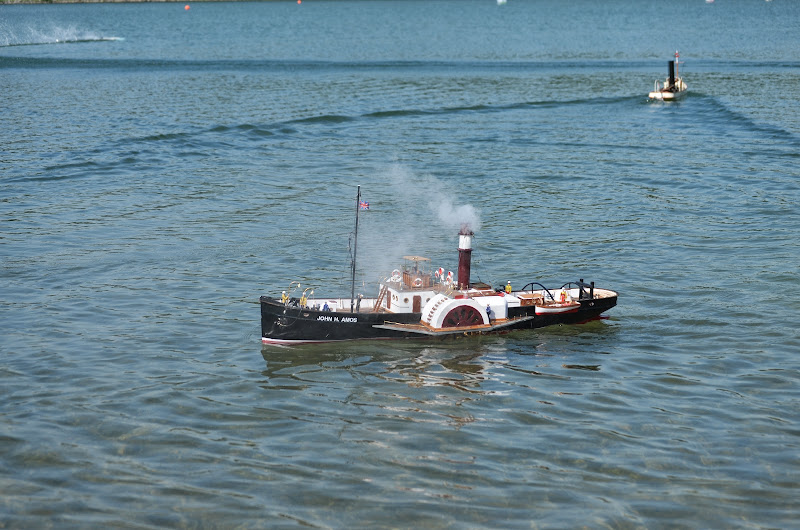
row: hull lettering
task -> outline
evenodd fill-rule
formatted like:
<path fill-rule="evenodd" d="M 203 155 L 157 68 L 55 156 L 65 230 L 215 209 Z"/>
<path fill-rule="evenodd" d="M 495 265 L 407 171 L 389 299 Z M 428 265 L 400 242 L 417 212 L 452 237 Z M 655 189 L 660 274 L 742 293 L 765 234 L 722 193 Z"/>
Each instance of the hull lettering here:
<path fill-rule="evenodd" d="M 358 319 L 355 317 L 341 317 L 325 315 L 319 315 L 317 319 L 319 321 L 327 322 L 344 323 L 357 323 Z"/>

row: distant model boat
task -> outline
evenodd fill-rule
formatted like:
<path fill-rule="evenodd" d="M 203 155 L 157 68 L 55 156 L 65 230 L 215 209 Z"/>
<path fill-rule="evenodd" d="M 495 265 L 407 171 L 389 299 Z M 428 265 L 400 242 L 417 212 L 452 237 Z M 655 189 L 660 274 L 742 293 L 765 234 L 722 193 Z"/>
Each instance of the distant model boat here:
<path fill-rule="evenodd" d="M 352 266 L 352 286 L 350 298 L 313 298 L 314 290 L 307 286 L 304 291 L 298 282 L 291 282 L 289 291 L 278 297 L 260 296 L 262 339 L 263 344 L 287 344 L 365 339 L 426 338 L 503 333 L 520 329 L 530 329 L 557 324 L 570 324 L 584 322 L 598 317 L 617 303 L 618 293 L 581 280 L 567 283 L 556 289 L 549 289 L 537 282 L 530 282 L 519 290 L 512 290 L 510 283 L 497 291 L 486 283 L 469 281 L 473 233 L 468 225 L 463 225 L 459 233 L 458 277 L 442 268 L 432 269 L 429 258 L 405 255 L 402 267 L 395 270 L 380 283 L 377 297 L 369 298 L 355 294 L 355 261 L 357 245 L 358 211 L 361 204 L 360 186 L 356 202 L 356 227 Z"/>
<path fill-rule="evenodd" d="M 654 90 L 649 93 L 649 98 L 655 100 L 664 100 L 666 101 L 679 99 L 686 94 L 688 86 L 679 75 L 678 67 L 679 65 L 679 52 L 675 51 L 675 60 L 670 60 L 668 64 L 668 76 L 663 83 L 657 79 L 655 82 Z"/>

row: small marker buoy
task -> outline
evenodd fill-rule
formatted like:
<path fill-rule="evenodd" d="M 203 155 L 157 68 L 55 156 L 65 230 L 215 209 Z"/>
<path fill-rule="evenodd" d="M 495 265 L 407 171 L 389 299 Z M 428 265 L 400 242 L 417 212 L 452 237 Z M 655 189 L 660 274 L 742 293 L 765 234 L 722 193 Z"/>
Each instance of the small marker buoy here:
<path fill-rule="evenodd" d="M 300 5 L 302 2 L 302 0 L 297 0 L 297 4 Z"/>
<path fill-rule="evenodd" d="M 188 11 L 189 9 L 190 11 L 190 5 L 186 4 L 184 9 Z"/>

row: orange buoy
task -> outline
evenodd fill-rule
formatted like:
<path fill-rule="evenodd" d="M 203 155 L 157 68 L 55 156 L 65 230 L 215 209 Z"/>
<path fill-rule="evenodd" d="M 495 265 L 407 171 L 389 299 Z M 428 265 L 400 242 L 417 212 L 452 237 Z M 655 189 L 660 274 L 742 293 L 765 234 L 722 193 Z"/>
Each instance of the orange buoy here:
<path fill-rule="evenodd" d="M 186 11 L 190 10 L 190 5 L 186 4 L 188 5 L 185 5 L 185 10 L 188 10 Z"/>

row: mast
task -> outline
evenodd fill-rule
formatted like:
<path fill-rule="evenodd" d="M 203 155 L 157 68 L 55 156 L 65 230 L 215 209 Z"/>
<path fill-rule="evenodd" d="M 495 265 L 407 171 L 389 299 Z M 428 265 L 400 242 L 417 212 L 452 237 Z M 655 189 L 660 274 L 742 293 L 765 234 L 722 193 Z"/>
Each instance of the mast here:
<path fill-rule="evenodd" d="M 351 286 L 351 303 L 350 310 L 352 314 L 354 309 L 355 291 L 356 260 L 357 250 L 358 223 L 360 204 L 360 184 L 357 188 L 357 195 L 355 203 L 355 220 L 354 241 L 352 258 L 351 263 L 352 267 Z"/>

